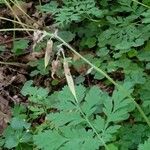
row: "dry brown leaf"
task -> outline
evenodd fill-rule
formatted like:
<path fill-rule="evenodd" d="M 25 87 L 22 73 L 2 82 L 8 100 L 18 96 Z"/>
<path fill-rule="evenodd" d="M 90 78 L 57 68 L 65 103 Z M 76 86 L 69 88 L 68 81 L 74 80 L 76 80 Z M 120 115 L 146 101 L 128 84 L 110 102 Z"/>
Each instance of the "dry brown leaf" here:
<path fill-rule="evenodd" d="M 29 9 L 32 5 L 32 2 L 28 3 L 20 1 L 18 6 L 18 4 L 12 6 L 13 12 L 19 17 L 21 17 L 25 15 L 24 13 L 27 13 L 28 7 Z"/>
<path fill-rule="evenodd" d="M 54 76 L 59 67 L 60 63 L 60 61 L 58 60 L 53 60 L 52 63 L 52 67 L 51 76 L 54 80 L 56 78 Z"/>
<path fill-rule="evenodd" d="M 34 42 L 39 41 L 37 40 L 41 37 L 42 33 L 40 30 L 38 30 L 34 32 L 33 36 L 33 40 Z"/>
<path fill-rule="evenodd" d="M 67 82 L 68 85 L 71 92 L 75 98 L 76 101 L 77 99 L 75 89 L 75 87 L 73 79 L 71 74 L 70 71 L 68 63 L 66 59 L 64 59 L 64 64 L 63 62 L 64 66 L 64 71 Z"/>
<path fill-rule="evenodd" d="M 8 101 L 1 96 L 0 97 L 0 134 L 2 134 L 3 130 L 7 127 L 7 123 L 9 122 L 11 117 L 10 108 L 8 104 Z"/>
<path fill-rule="evenodd" d="M 53 42 L 51 39 L 47 42 L 47 45 L 45 55 L 45 60 L 44 58 L 45 64 L 45 69 L 48 65 L 49 61 L 52 54 Z"/>
<path fill-rule="evenodd" d="M 39 30 L 38 30 L 34 32 L 33 37 L 33 43 L 34 41 L 33 46 L 33 50 L 34 50 L 37 44 L 43 40 L 43 39 L 46 35 L 47 34 Z"/>
<path fill-rule="evenodd" d="M 36 61 L 41 58 L 43 58 L 45 54 L 44 50 L 42 50 L 38 52 L 32 52 L 25 55 L 19 57 L 19 60 L 23 63 L 29 63 L 31 61 Z"/>

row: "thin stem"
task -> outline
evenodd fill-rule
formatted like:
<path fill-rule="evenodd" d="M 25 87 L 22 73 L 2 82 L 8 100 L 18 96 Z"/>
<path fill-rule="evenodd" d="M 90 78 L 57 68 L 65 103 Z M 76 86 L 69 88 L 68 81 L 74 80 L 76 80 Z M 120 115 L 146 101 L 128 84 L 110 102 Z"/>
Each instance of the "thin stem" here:
<path fill-rule="evenodd" d="M 78 56 L 88 64 L 94 69 L 99 72 L 104 76 L 111 82 L 116 86 L 118 87 L 119 85 L 111 78 L 103 71 L 94 65 L 89 61 L 81 55 L 67 43 L 61 38 L 59 36 L 55 35 L 55 38 L 63 43 L 65 43 L 63 44 L 67 47 Z"/>
<path fill-rule="evenodd" d="M 29 19 L 32 20 L 33 22 L 35 22 L 35 20 L 31 18 L 25 11 L 22 9 L 18 1 L 16 0 L 13 1 L 13 0 L 10 0 L 19 10 L 22 11 Z M 14 2 L 14 1 L 16 1 Z M 15 3 L 16 2 L 16 3 Z"/>
<path fill-rule="evenodd" d="M 101 137 L 98 133 L 95 128 L 91 123 L 90 121 L 86 116 L 82 110 L 79 104 L 78 97 L 77 99 L 76 91 L 74 92 L 72 92 L 71 88 L 70 90 L 74 97 L 75 101 L 75 103 L 78 109 L 82 116 L 86 121 L 89 125 L 98 138 L 102 143 L 106 150 L 110 150 L 109 149 L 102 138 Z M 64 62 L 67 62 L 63 49 L 62 50 L 61 46 L 59 46 L 61 50 L 62 55 L 63 55 Z"/>
<path fill-rule="evenodd" d="M 6 5 L 12 12 L 14 16 L 15 18 L 16 16 L 16 18 L 21 24 L 23 28 L 27 28 L 22 24 L 22 22 L 15 12 L 14 11 L 10 5 L 7 1 L 8 0 L 4 0 L 4 1 Z M 31 36 L 29 32 L 27 30 L 26 32 Z"/>
<path fill-rule="evenodd" d="M 16 31 L 14 30 L 13 33 L 13 51 L 15 47 L 14 45 L 16 36 Z M 16 28 L 16 24 L 14 21 L 14 28 L 15 29 Z M 16 18 L 14 16 L 14 20 L 15 22 Z"/>
<path fill-rule="evenodd" d="M 93 131 L 96 135 L 97 137 L 102 143 L 106 150 L 110 150 L 109 149 L 105 142 L 101 137 L 98 132 L 97 132 L 95 128 L 90 121 L 86 116 L 82 110 L 79 104 L 79 102 L 76 96 L 74 96 L 76 105 L 78 108 L 78 109 L 83 117 L 89 125 Z"/>
<path fill-rule="evenodd" d="M 150 6 L 147 5 L 140 2 L 136 0 L 131 0 L 134 2 L 140 5 L 149 9 L 150 9 Z"/>
<path fill-rule="evenodd" d="M 46 34 L 51 37 L 53 36 L 54 37 L 61 42 L 73 52 L 88 64 L 94 69 L 98 72 L 103 75 L 112 83 L 120 90 L 122 90 L 131 101 L 133 102 L 140 113 L 141 115 L 144 119 L 150 128 L 150 121 L 147 117 L 144 112 L 141 108 L 132 97 L 124 88 L 117 83 L 102 70 L 94 65 L 89 61 L 81 55 L 66 42 L 61 38 L 54 33 L 54 34 L 49 33 L 45 31 L 42 32 L 48 33 Z M 23 31 L 27 30 L 30 31 L 38 31 L 35 29 L 27 29 L 17 28 L 15 29 L 0 29 L 0 31 L 14 31 L 12 30 Z"/>
<path fill-rule="evenodd" d="M 4 65 L 8 65 L 20 67 L 27 67 L 29 65 L 27 64 L 20 63 L 12 62 L 4 62 L 0 61 L 0 64 Z"/>
<path fill-rule="evenodd" d="M 98 72 L 103 75 L 112 83 L 120 90 L 125 93 L 128 98 L 133 102 L 140 113 L 141 115 L 144 119 L 150 128 L 150 121 L 147 116 L 146 116 L 144 112 L 134 99 L 135 98 L 131 98 L 133 97 L 129 94 L 128 93 L 124 88 L 117 83 L 102 70 L 94 65 L 89 61 L 81 55 L 67 43 L 61 38 L 59 36 L 55 35 L 55 38 L 60 41 L 73 52 L 88 64 L 94 69 Z"/>
<path fill-rule="evenodd" d="M 42 4 L 41 0 L 39 0 L 40 9 L 41 11 L 42 10 Z M 41 12 L 43 18 L 44 15 L 42 11 Z M 45 27 L 45 22 L 43 22 L 43 23 Z"/>
<path fill-rule="evenodd" d="M 15 41 L 23 39 L 27 39 L 28 40 L 32 38 L 29 36 L 22 38 L 23 37 L 18 38 L 15 38 Z M 0 45 L 9 43 L 13 41 L 13 39 L 10 39 L 3 42 L 0 42 Z"/>
<path fill-rule="evenodd" d="M 39 0 L 40 10 L 42 7 L 41 8 L 42 4 L 41 0 Z"/>
<path fill-rule="evenodd" d="M 9 29 L 0 29 L 0 32 L 13 31 L 34 31 L 32 32 L 38 31 L 36 29 L 32 29 L 24 28 L 14 28 L 16 29 L 12 28 L 7 28 Z"/>
<path fill-rule="evenodd" d="M 78 106 L 80 113 L 81 113 L 83 117 L 87 122 L 91 128 L 95 133 L 98 138 L 102 143 L 106 150 L 110 150 L 109 149 L 105 142 L 104 141 L 98 133 L 95 128 L 91 123 L 89 120 L 84 114 L 81 108 L 79 107 Z"/>
<path fill-rule="evenodd" d="M 32 28 L 33 27 L 26 24 L 19 22 L 15 20 L 12 20 L 8 18 L 2 17 L 0 15 L 0 19 L 3 20 L 9 21 L 15 23 L 29 27 L 30 27 Z"/>

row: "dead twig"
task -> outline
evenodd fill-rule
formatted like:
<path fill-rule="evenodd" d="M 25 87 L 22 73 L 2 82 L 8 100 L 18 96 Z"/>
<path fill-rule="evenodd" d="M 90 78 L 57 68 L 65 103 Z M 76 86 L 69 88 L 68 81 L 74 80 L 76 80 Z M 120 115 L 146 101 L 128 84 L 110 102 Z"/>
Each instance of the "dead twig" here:
<path fill-rule="evenodd" d="M 3 65 L 10 65 L 20 67 L 26 67 L 24 68 L 28 67 L 28 64 L 19 63 L 13 62 L 4 62 L 0 61 L 0 64 Z"/>

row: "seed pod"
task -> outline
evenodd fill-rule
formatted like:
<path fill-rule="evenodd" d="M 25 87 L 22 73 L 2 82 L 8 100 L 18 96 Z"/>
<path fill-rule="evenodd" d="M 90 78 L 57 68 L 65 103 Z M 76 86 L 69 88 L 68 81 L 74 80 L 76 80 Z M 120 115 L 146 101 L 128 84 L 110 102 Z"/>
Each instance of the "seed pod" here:
<path fill-rule="evenodd" d="M 45 69 L 47 67 L 52 53 L 53 41 L 50 39 L 47 43 L 47 45 L 45 53 L 45 60 L 44 58 L 45 62 Z"/>
<path fill-rule="evenodd" d="M 77 96 L 76 95 L 74 82 L 71 74 L 70 71 L 68 63 L 66 59 L 64 59 L 64 64 L 63 62 L 64 67 L 64 71 L 65 75 L 69 88 L 71 92 L 75 98 L 76 102 L 77 100 Z"/>
<path fill-rule="evenodd" d="M 54 76 L 56 72 L 57 71 L 59 66 L 60 66 L 60 61 L 58 60 L 54 60 L 53 59 L 52 64 L 51 76 L 54 80 L 55 78 Z"/>

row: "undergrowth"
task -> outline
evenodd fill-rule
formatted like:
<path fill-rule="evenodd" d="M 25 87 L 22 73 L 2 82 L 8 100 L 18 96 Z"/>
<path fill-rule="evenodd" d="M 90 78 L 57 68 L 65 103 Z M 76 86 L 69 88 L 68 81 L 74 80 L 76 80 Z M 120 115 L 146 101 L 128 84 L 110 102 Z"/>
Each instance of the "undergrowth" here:
<path fill-rule="evenodd" d="M 0 31 L 28 31 L 28 35 L 34 31 L 32 49 L 36 52 L 40 52 L 45 47 L 45 59 L 41 58 L 34 61 L 30 61 L 27 65 L 31 67 L 30 79 L 24 83 L 20 92 L 24 97 L 28 98 L 27 105 L 21 104 L 14 104 L 12 107 L 12 118 L 9 122 L 8 126 L 3 133 L 0 139 L 0 144 L 3 149 L 15 149 L 19 150 L 28 149 L 57 150 L 97 150 L 101 149 L 112 150 L 150 150 L 150 88 L 150 25 L 150 4 L 149 0 L 138 1 L 134 0 L 116 0 L 118 1 L 106 0 L 99 1 L 93 0 L 63 0 L 61 1 L 52 1 L 45 4 L 39 3 L 41 5 L 35 6 L 38 12 L 47 16 L 50 16 L 53 22 L 52 25 L 46 23 L 46 19 L 41 31 L 35 28 L 35 24 L 30 28 L 25 27 L 26 21 L 24 24 L 18 19 L 12 21 L 24 28 L 17 27 L 13 29 L 1 29 Z M 16 57 L 23 55 L 29 46 L 30 40 L 23 39 L 19 40 L 14 39 L 13 48 L 11 51 Z M 52 79 L 48 87 L 37 86 L 33 80 L 38 76 Z M 13 2 L 5 0 L 0 0 L 1 5 L 10 7 Z M 14 3 L 21 9 L 21 2 L 18 6 L 19 1 L 15 0 Z M 66 78 L 67 84 L 61 82 L 63 78 Z M 6 20 L 6 18 L 1 17 L 0 19 Z M 109 87 L 107 91 L 105 87 Z M 9 64 L 16 65 L 10 62 Z M 71 44 L 75 49 L 70 46 Z M 105 85 L 104 89 L 102 85 Z"/>

